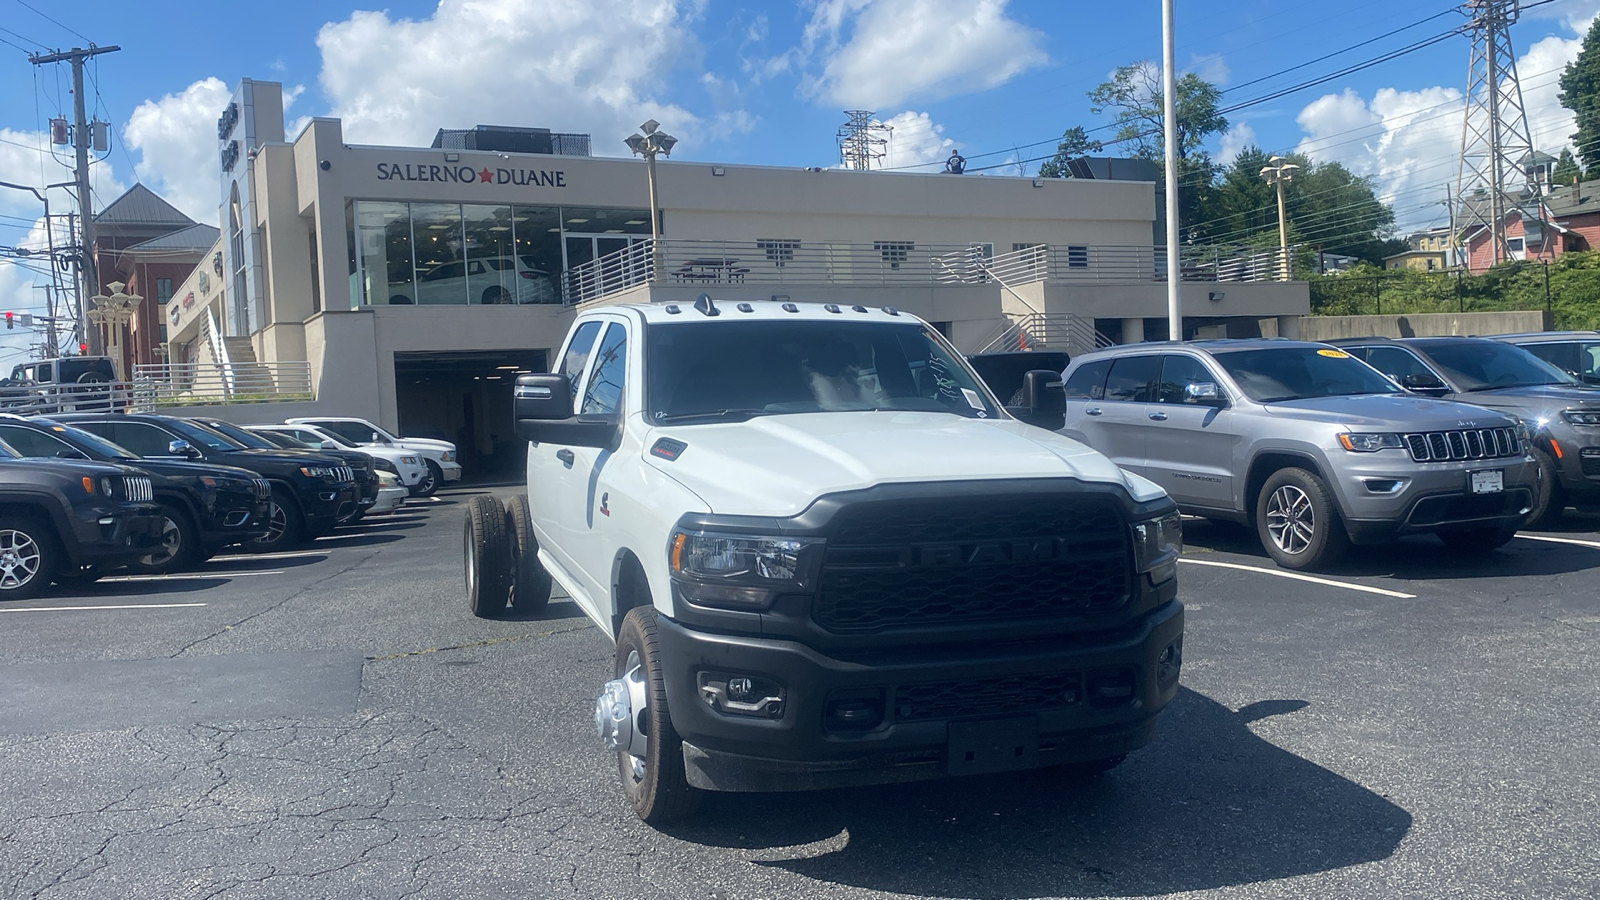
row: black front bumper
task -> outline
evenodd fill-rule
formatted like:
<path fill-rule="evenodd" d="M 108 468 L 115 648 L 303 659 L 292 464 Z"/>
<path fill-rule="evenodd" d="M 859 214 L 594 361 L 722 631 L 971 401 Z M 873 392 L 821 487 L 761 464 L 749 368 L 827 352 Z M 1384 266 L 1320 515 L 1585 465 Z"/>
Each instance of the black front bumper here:
<path fill-rule="evenodd" d="M 165 520 L 161 514 L 141 514 L 113 513 L 97 516 L 93 522 L 81 522 L 76 529 L 78 541 L 71 555 L 75 564 L 100 563 L 117 564 L 132 561 L 147 554 L 160 544 Z"/>
<path fill-rule="evenodd" d="M 354 482 L 336 482 L 299 489 L 298 494 L 307 527 L 313 533 L 324 533 L 352 516 L 360 510 L 358 488 Z"/>
<path fill-rule="evenodd" d="M 1173 599 L 1111 631 L 1023 642 L 902 648 L 836 659 L 792 640 L 719 634 L 688 628 L 663 616 L 658 619 L 658 643 L 672 723 L 683 742 L 688 779 L 696 788 L 730 791 L 786 791 L 901 781 L 1101 759 L 1134 750 L 1151 740 L 1155 715 L 1176 695 L 1184 619 L 1182 604 Z M 735 715 L 717 710 L 705 699 L 701 679 L 704 673 L 734 673 L 783 687 L 782 715 Z M 863 730 L 842 730 L 827 717 L 840 701 L 877 697 L 882 720 Z M 995 760 L 992 747 L 980 746 L 991 735 L 1006 745 L 1007 760 Z"/>

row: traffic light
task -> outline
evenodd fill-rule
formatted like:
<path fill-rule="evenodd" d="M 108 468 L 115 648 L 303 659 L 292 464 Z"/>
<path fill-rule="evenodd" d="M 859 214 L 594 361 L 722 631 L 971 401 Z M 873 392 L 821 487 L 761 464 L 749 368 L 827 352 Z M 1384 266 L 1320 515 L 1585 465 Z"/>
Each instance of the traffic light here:
<path fill-rule="evenodd" d="M 13 313 L 8 310 L 5 314 L 5 323 L 7 330 L 12 330 L 14 327 Z"/>
<path fill-rule="evenodd" d="M 88 346 L 86 342 L 81 342 L 78 346 L 80 356 L 86 356 L 87 354 Z"/>

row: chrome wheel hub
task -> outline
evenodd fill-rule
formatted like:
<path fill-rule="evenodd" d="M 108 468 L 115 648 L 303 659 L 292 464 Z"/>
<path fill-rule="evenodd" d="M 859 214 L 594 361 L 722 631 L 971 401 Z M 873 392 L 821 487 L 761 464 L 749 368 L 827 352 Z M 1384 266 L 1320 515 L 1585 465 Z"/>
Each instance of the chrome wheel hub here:
<path fill-rule="evenodd" d="M 631 651 L 624 666 L 625 674 L 606 683 L 596 702 L 594 716 L 597 732 L 608 750 L 626 753 L 630 756 L 636 778 L 643 778 L 644 759 L 649 747 L 647 729 L 642 725 L 648 713 L 647 685 L 638 651 Z"/>
<path fill-rule="evenodd" d="M 14 589 L 30 583 L 37 575 L 40 567 L 40 551 L 36 542 L 27 533 L 8 529 L 0 531 L 0 590 Z"/>
<path fill-rule="evenodd" d="M 1284 485 L 1276 490 L 1269 499 L 1266 510 L 1266 524 L 1269 535 L 1275 546 L 1284 553 L 1295 554 L 1302 553 L 1308 548 L 1316 533 L 1315 513 L 1309 496 L 1299 487 L 1292 485 Z"/>

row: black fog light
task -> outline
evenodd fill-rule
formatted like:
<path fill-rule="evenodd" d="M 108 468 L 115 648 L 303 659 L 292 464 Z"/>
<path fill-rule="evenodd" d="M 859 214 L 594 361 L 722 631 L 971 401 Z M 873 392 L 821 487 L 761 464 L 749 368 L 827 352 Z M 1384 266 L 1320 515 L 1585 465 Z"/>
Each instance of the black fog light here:
<path fill-rule="evenodd" d="M 714 710 L 724 715 L 777 719 L 782 717 L 787 706 L 784 688 L 772 679 L 736 673 L 709 671 L 698 675 L 699 693 L 703 701 Z"/>
<path fill-rule="evenodd" d="M 1099 708 L 1107 708 L 1124 705 L 1132 701 L 1135 693 L 1135 674 L 1129 666 L 1110 669 L 1102 669 L 1089 672 L 1086 677 L 1087 695 L 1090 705 Z"/>
<path fill-rule="evenodd" d="M 1157 680 L 1164 685 L 1177 678 L 1181 669 L 1182 657 L 1182 638 L 1180 637 L 1163 649 L 1157 660 Z"/>
<path fill-rule="evenodd" d="M 825 709 L 825 727 L 829 732 L 866 732 L 878 727 L 884 721 L 884 702 L 882 692 L 875 690 L 838 692 L 830 698 Z"/>

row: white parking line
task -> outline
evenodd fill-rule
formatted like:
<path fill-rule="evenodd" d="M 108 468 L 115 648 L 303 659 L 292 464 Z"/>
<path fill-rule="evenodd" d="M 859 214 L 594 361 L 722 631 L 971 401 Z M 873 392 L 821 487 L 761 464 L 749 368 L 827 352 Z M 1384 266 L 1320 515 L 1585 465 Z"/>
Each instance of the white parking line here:
<path fill-rule="evenodd" d="M 1416 595 L 1358 584 L 1338 581 L 1281 570 L 1217 561 L 1180 557 L 1179 562 L 1197 565 L 1248 571 L 1362 592 L 1402 599 L 1415 599 Z"/>
<path fill-rule="evenodd" d="M 207 603 L 173 603 L 169 604 L 130 604 L 82 606 L 10 608 L 0 608 L 0 613 L 42 612 L 57 611 L 80 611 L 103 610 L 138 609 L 183 608 L 204 607 Z"/>
<path fill-rule="evenodd" d="M 163 575 L 148 575 L 114 576 L 100 579 L 100 582 L 136 582 L 170 580 L 185 580 L 199 578 L 228 578 L 284 574 L 286 570 L 274 570 L 257 572 L 192 572 Z"/>
<path fill-rule="evenodd" d="M 1576 539 L 1524 534 L 1519 534 L 1516 536 L 1521 539 L 1525 539 L 1573 545 L 1582 546 L 1591 548 L 1600 549 L 1600 542 L 1580 540 Z"/>
<path fill-rule="evenodd" d="M 232 561 L 262 559 L 287 559 L 304 558 L 312 556 L 322 556 L 327 551 L 288 551 L 276 553 L 240 554 L 220 555 L 213 557 L 211 561 Z"/>

